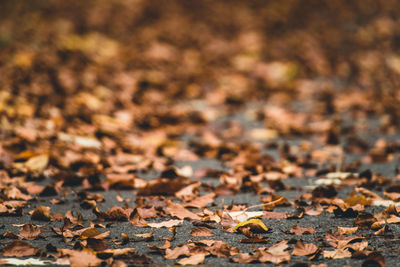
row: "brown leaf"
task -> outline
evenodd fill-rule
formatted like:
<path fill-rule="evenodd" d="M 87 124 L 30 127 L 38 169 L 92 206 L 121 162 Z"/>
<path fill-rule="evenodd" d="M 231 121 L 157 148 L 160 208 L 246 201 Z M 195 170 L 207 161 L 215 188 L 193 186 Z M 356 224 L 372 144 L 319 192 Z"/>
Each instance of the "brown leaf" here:
<path fill-rule="evenodd" d="M 335 249 L 337 250 L 329 251 L 323 251 L 323 256 L 326 258 L 338 259 L 345 258 L 350 258 L 352 256 L 351 252 L 347 249 Z"/>
<path fill-rule="evenodd" d="M 69 259 L 71 267 L 81 267 L 94 266 L 98 266 L 100 265 L 102 261 L 98 258 L 96 256 L 94 252 L 90 250 L 86 249 L 80 251 L 76 250 L 66 249 L 59 249 L 59 251 L 61 255 L 65 255 L 69 257 Z"/>
<path fill-rule="evenodd" d="M 181 256 L 187 256 L 191 255 L 189 246 L 185 244 L 185 245 L 180 246 L 173 249 L 167 248 L 165 251 L 165 258 L 168 259 L 176 259 Z"/>
<path fill-rule="evenodd" d="M 167 248 L 170 248 L 171 245 L 169 240 L 165 240 L 164 244 L 161 246 L 152 246 L 148 244 L 147 245 L 148 248 L 153 251 L 157 252 L 164 253 Z"/>
<path fill-rule="evenodd" d="M 286 240 L 282 240 L 282 241 L 268 248 L 267 251 L 272 254 L 279 254 L 284 252 L 289 246 L 287 245 L 288 241 Z"/>
<path fill-rule="evenodd" d="M 123 221 L 127 221 L 129 217 L 128 211 L 120 207 L 116 206 L 115 206 L 111 208 L 106 212 L 107 220 Z"/>
<path fill-rule="evenodd" d="M 321 186 L 317 187 L 318 188 L 313 189 L 312 193 L 312 197 L 315 198 L 332 198 L 336 196 L 337 194 L 337 192 L 333 185 L 329 185 L 325 187 Z"/>
<path fill-rule="evenodd" d="M 153 239 L 153 232 L 149 232 L 150 233 L 137 234 L 133 234 L 133 236 L 137 238 L 132 241 L 138 242 L 139 241 L 152 241 Z"/>
<path fill-rule="evenodd" d="M 298 240 L 295 245 L 292 255 L 302 256 L 306 256 L 311 255 L 317 252 L 318 251 L 318 247 L 315 244 L 311 243 L 304 243 L 300 240 Z"/>
<path fill-rule="evenodd" d="M 290 231 L 288 232 L 293 233 L 296 235 L 311 234 L 315 234 L 316 232 L 317 231 L 310 226 L 310 227 L 303 228 L 297 225 L 294 225 L 290 230 Z"/>
<path fill-rule="evenodd" d="M 345 234 L 351 235 L 351 234 L 355 233 L 358 229 L 358 227 L 342 227 L 338 226 L 338 231 L 337 231 L 340 235 Z"/>
<path fill-rule="evenodd" d="M 20 239 L 33 240 L 37 238 L 39 236 L 40 232 L 40 228 L 36 225 L 29 224 L 25 224 L 21 230 L 20 229 L 20 234 L 18 235 Z"/>
<path fill-rule="evenodd" d="M 134 175 L 129 173 L 125 174 L 120 174 L 110 173 L 108 174 L 107 175 L 107 183 L 110 188 L 117 189 L 126 189 L 124 190 L 134 189 L 135 187 L 135 179 L 136 179 Z"/>
<path fill-rule="evenodd" d="M 286 219 L 289 215 L 288 213 L 284 212 L 267 211 L 264 211 L 263 214 L 262 218 L 265 219 Z"/>
<path fill-rule="evenodd" d="M 175 195 L 176 197 L 186 201 L 194 199 L 198 194 L 200 185 L 201 185 L 201 182 L 195 182 L 183 188 L 176 192 L 175 191 Z"/>
<path fill-rule="evenodd" d="M 233 261 L 239 263 L 250 263 L 256 261 L 258 255 L 251 255 L 248 253 L 239 253 L 237 256 L 237 257 L 232 258 Z"/>
<path fill-rule="evenodd" d="M 82 226 L 83 220 L 82 214 L 81 214 L 78 209 L 75 213 L 76 213 L 76 216 L 74 216 L 72 211 L 70 210 L 68 210 L 65 214 L 65 216 L 64 217 L 70 220 L 71 223 L 75 224 L 80 225 Z M 53 217 L 54 219 L 54 216 Z"/>
<path fill-rule="evenodd" d="M 152 218 L 157 216 L 157 211 L 153 206 L 150 208 L 141 208 L 139 207 L 134 210 L 134 212 L 136 211 L 139 216 L 143 219 Z M 130 216 L 132 217 L 132 213 Z"/>
<path fill-rule="evenodd" d="M 205 237 L 214 236 L 214 234 L 212 230 L 208 228 L 200 226 L 193 229 L 190 234 L 192 236 L 196 236 Z"/>
<path fill-rule="evenodd" d="M 93 238 L 87 238 L 87 243 L 86 247 L 89 248 L 90 248 L 96 251 L 102 251 L 108 249 L 109 247 L 108 243 L 105 240 Z"/>
<path fill-rule="evenodd" d="M 170 214 L 172 216 L 179 217 L 177 218 L 182 219 L 189 218 L 195 220 L 200 220 L 201 218 L 197 215 L 193 213 L 188 210 L 181 204 L 175 203 L 169 200 L 167 202 L 167 210 Z"/>
<path fill-rule="evenodd" d="M 360 212 L 358 216 L 355 218 L 354 223 L 357 226 L 361 229 L 366 229 L 370 228 L 373 223 L 377 221 L 377 220 L 372 214 L 365 212 Z"/>
<path fill-rule="evenodd" d="M 23 200 L 31 200 L 32 198 L 32 196 L 25 194 L 19 189 L 15 186 L 11 186 L 4 189 L 3 194 L 8 198 L 6 199 Z"/>
<path fill-rule="evenodd" d="M 137 194 L 139 196 L 160 195 L 173 195 L 187 185 L 189 180 L 185 178 L 179 178 L 172 180 L 165 178 L 161 178 L 150 181 L 145 187 L 144 187 L 140 189 L 139 190 Z"/>
<path fill-rule="evenodd" d="M 31 211 L 31 219 L 34 220 L 45 221 L 49 221 L 51 220 L 50 207 L 44 206 L 38 206 L 35 210 Z"/>
<path fill-rule="evenodd" d="M 196 253 L 189 257 L 182 259 L 176 262 L 180 265 L 195 265 L 202 264 L 207 254 L 209 253 L 205 252 L 199 252 L 201 253 Z"/>
<path fill-rule="evenodd" d="M 125 233 L 121 233 L 121 240 L 116 240 L 115 241 L 114 240 L 115 244 L 119 245 L 123 245 L 121 246 L 128 244 L 130 240 L 129 236 Z"/>
<path fill-rule="evenodd" d="M 383 255 L 379 252 L 371 252 L 363 262 L 361 266 L 362 267 L 374 266 L 385 267 L 385 259 Z"/>
<path fill-rule="evenodd" d="M 314 208 L 316 209 L 309 207 L 310 208 L 305 208 L 305 214 L 311 216 L 317 216 L 321 214 L 324 210 L 322 207 L 323 206 L 318 205 L 318 206 Z"/>
<path fill-rule="evenodd" d="M 388 233 L 389 232 L 391 232 L 391 230 L 387 224 L 385 225 L 377 231 L 373 233 L 375 234 L 373 235 L 384 235 Z"/>
<path fill-rule="evenodd" d="M 289 252 L 286 251 L 284 252 L 272 254 L 272 253 L 266 251 L 266 252 L 259 253 L 262 254 L 258 257 L 258 261 L 262 262 L 262 263 L 266 262 L 270 262 L 275 264 L 279 264 L 285 262 L 289 262 L 290 260 L 290 256 Z"/>
<path fill-rule="evenodd" d="M 105 231 L 107 232 L 102 233 L 95 228 L 89 227 L 90 228 L 85 228 L 79 231 L 74 232 L 79 235 L 81 239 L 93 238 L 98 239 L 102 239 L 106 237 L 110 234 L 110 231 Z"/>
<path fill-rule="evenodd" d="M 195 198 L 189 202 L 184 204 L 185 207 L 189 207 L 198 208 L 198 209 L 206 207 L 206 206 L 214 201 L 216 194 L 214 193 L 210 193 L 203 196 Z"/>
<path fill-rule="evenodd" d="M 157 223 L 147 223 L 148 226 L 154 228 L 161 228 L 166 227 L 168 228 L 179 225 L 180 224 L 184 221 L 182 220 L 168 220 L 170 221 L 166 221 Z"/>
<path fill-rule="evenodd" d="M 13 241 L 8 243 L 3 247 L 2 251 L 2 255 L 5 257 L 21 257 L 32 256 L 36 255 L 41 252 L 41 250 L 37 248 L 35 248 L 31 245 L 28 243 L 24 241 Z"/>

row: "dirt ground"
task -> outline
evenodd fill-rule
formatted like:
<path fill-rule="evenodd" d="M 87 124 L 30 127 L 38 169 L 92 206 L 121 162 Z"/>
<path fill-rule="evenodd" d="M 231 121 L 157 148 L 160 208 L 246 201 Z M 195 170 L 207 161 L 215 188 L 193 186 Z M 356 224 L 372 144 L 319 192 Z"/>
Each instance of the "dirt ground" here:
<path fill-rule="evenodd" d="M 400 89 L 400 3 L 396 1 L 302 1 L 298 0 L 278 1 L 153 1 L 131 0 L 65 1 L 40 0 L 18 2 L 5 0 L 0 5 L 0 265 L 140 266 L 145 265 L 261 266 L 266 264 L 288 266 L 396 266 L 400 252 Z"/>

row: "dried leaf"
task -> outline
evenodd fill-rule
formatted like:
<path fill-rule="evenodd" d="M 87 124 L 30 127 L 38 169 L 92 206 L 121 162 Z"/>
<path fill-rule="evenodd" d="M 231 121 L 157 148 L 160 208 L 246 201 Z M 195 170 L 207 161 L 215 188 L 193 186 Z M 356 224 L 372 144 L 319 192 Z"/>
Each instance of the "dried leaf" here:
<path fill-rule="evenodd" d="M 208 253 L 204 252 L 200 253 L 196 253 L 189 257 L 182 259 L 176 262 L 180 265 L 198 265 L 203 263 L 205 258 Z"/>
<path fill-rule="evenodd" d="M 263 222 L 259 219 L 251 219 L 246 221 L 238 223 L 234 228 L 235 230 L 240 231 L 241 228 L 245 227 L 249 227 L 251 232 L 258 233 L 264 233 L 268 231 L 269 230 Z"/>
<path fill-rule="evenodd" d="M 31 219 L 34 220 L 45 221 L 49 221 L 51 220 L 50 207 L 44 206 L 38 206 L 35 210 L 31 211 Z"/>
<path fill-rule="evenodd" d="M 18 235 L 20 239 L 33 240 L 37 238 L 39 236 L 40 232 L 40 228 L 36 225 L 29 224 L 25 224 L 21 230 L 20 229 L 20 234 Z"/>
<path fill-rule="evenodd" d="M 338 233 L 341 235 L 346 234 L 350 235 L 355 233 L 358 229 L 358 227 L 342 227 L 338 226 Z"/>
<path fill-rule="evenodd" d="M 187 218 L 195 220 L 200 220 L 201 218 L 197 215 L 193 213 L 188 210 L 181 204 L 175 203 L 171 201 L 168 200 L 167 203 L 167 210 L 171 215 L 172 216 L 178 217 L 179 219 L 183 219 Z"/>
<path fill-rule="evenodd" d="M 148 226 L 154 228 L 161 228 L 165 227 L 168 228 L 172 227 L 177 226 L 183 222 L 183 220 L 168 220 L 170 221 L 166 221 L 157 223 L 147 223 Z"/>
<path fill-rule="evenodd" d="M 292 255 L 301 256 L 306 256 L 311 255 L 317 252 L 318 251 L 318 247 L 315 244 L 311 243 L 304 243 L 300 240 L 298 240 L 295 245 Z"/>
<path fill-rule="evenodd" d="M 296 235 L 311 234 L 315 234 L 316 232 L 317 231 L 310 226 L 310 227 L 303 228 L 297 225 L 294 225 L 290 230 L 290 231 L 288 232 L 293 233 Z"/>
<path fill-rule="evenodd" d="M 346 258 L 350 258 L 352 256 L 351 252 L 347 249 L 335 249 L 337 250 L 329 251 L 323 251 L 323 256 L 326 258 L 339 259 Z"/>
<path fill-rule="evenodd" d="M 28 243 L 24 241 L 13 241 L 8 243 L 3 247 L 2 251 L 2 255 L 5 257 L 21 257 L 32 256 L 36 255 L 41 252 L 41 250 L 37 248 L 34 247 Z"/>
<path fill-rule="evenodd" d="M 190 234 L 192 236 L 198 236 L 205 237 L 214 236 L 214 234 L 212 230 L 208 228 L 199 226 L 193 229 Z"/>
<path fill-rule="evenodd" d="M 181 256 L 188 256 L 191 254 L 190 249 L 188 245 L 184 245 L 177 247 L 173 249 L 167 248 L 165 252 L 165 258 L 168 259 L 176 259 L 180 257 Z"/>

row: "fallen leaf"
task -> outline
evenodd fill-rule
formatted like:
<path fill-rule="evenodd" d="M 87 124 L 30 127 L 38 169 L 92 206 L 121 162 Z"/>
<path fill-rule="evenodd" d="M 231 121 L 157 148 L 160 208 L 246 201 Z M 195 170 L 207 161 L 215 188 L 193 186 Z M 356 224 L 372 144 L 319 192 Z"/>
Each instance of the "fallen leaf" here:
<path fill-rule="evenodd" d="M 291 257 L 290 256 L 289 252 L 285 251 L 286 252 L 276 253 L 275 254 L 268 252 L 264 252 L 260 253 L 261 255 L 256 259 L 259 261 L 263 263 L 266 262 L 270 262 L 276 264 L 284 263 L 285 262 L 289 262 Z"/>
<path fill-rule="evenodd" d="M 374 235 L 384 235 L 390 232 L 391 232 L 391 230 L 388 225 L 384 225 L 384 226 L 375 232 L 374 231 Z"/>
<path fill-rule="evenodd" d="M 311 234 L 315 234 L 316 232 L 317 231 L 310 226 L 310 227 L 303 228 L 297 225 L 294 225 L 290 230 L 290 231 L 288 232 L 293 233 L 296 235 Z"/>
<path fill-rule="evenodd" d="M 49 221 L 51 220 L 50 207 L 44 206 L 38 206 L 35 210 L 31 211 L 31 219 L 34 220 L 45 221 Z"/>
<path fill-rule="evenodd" d="M 168 259 L 176 259 L 180 257 L 181 256 L 188 256 L 191 254 L 190 249 L 188 245 L 184 244 L 184 245 L 176 247 L 173 249 L 167 248 L 165 251 L 165 258 Z"/>
<path fill-rule="evenodd" d="M 184 204 L 184 207 L 189 207 L 198 208 L 198 209 L 206 207 L 208 205 L 213 202 L 216 196 L 216 194 L 214 193 L 210 193 L 193 199 L 191 201 Z"/>
<path fill-rule="evenodd" d="M 385 267 L 385 259 L 383 255 L 379 252 L 371 252 L 363 262 L 361 266 L 362 267 L 374 266 L 381 267 Z"/>
<path fill-rule="evenodd" d="M 214 234 L 212 230 L 208 228 L 200 226 L 193 229 L 190 234 L 192 236 L 198 236 L 205 237 L 214 236 Z"/>
<path fill-rule="evenodd" d="M 318 247 L 315 244 L 311 243 L 304 243 L 300 240 L 298 240 L 295 245 L 292 255 L 301 256 L 306 256 L 311 255 L 317 252 L 318 251 Z"/>
<path fill-rule="evenodd" d="M 87 238 L 86 241 L 86 247 L 94 250 L 95 251 L 103 251 L 109 248 L 109 246 L 107 242 L 105 240 L 101 239 L 91 238 Z"/>
<path fill-rule="evenodd" d="M 360 212 L 356 218 L 355 217 L 354 224 L 357 226 L 361 229 L 366 229 L 370 228 L 372 224 L 376 222 L 377 220 L 372 214 L 365 212 Z"/>
<path fill-rule="evenodd" d="M 263 222 L 259 219 L 251 219 L 246 221 L 238 223 L 234 228 L 236 231 L 240 231 L 242 227 L 249 227 L 251 232 L 258 233 L 264 233 L 268 231 L 269 230 Z"/>
<path fill-rule="evenodd" d="M 345 258 L 350 258 L 352 256 L 351 252 L 347 249 L 335 249 L 337 250 L 329 251 L 323 251 L 323 254 L 324 258 L 340 259 Z"/>
<path fill-rule="evenodd" d="M 263 211 L 229 211 L 231 212 L 224 211 L 223 214 L 223 216 L 227 214 L 234 220 L 236 221 L 243 222 L 251 218 L 260 217 L 261 217 L 265 214 L 264 213 Z"/>
<path fill-rule="evenodd" d="M 172 227 L 177 226 L 183 222 L 183 220 L 168 220 L 170 221 L 165 221 L 157 223 L 147 223 L 147 226 L 154 228 L 161 228 L 165 227 L 168 228 Z"/>
<path fill-rule="evenodd" d="M 196 253 L 190 257 L 184 258 L 176 262 L 180 265 L 198 265 L 203 263 L 205 258 L 208 253 L 204 252 L 200 253 Z"/>
<path fill-rule="evenodd" d="M 34 247 L 28 243 L 24 241 L 13 241 L 8 243 L 3 247 L 2 251 L 2 255 L 5 257 L 20 257 L 33 256 L 38 254 L 42 252 L 41 251 L 40 249 Z"/>
<path fill-rule="evenodd" d="M 94 266 L 98 266 L 101 264 L 102 260 L 96 257 L 96 255 L 93 250 L 85 249 L 80 251 L 76 250 L 68 249 L 59 249 L 60 254 L 69 257 L 69 259 L 71 267 L 81 267 Z"/>
<path fill-rule="evenodd" d="M 188 210 L 181 204 L 175 203 L 169 200 L 167 202 L 167 210 L 170 214 L 172 216 L 178 217 L 179 219 L 183 219 L 187 218 L 195 220 L 200 220 L 201 218 L 197 215 L 193 213 Z"/>
<path fill-rule="evenodd" d="M 355 233 L 358 229 L 358 227 L 342 227 L 338 226 L 338 232 L 340 235 L 345 234 L 351 235 L 351 234 Z"/>
<path fill-rule="evenodd" d="M 36 239 L 39 235 L 40 233 L 40 229 L 37 225 L 29 224 L 25 224 L 20 231 L 20 234 L 18 235 L 20 239 L 32 240 Z"/>

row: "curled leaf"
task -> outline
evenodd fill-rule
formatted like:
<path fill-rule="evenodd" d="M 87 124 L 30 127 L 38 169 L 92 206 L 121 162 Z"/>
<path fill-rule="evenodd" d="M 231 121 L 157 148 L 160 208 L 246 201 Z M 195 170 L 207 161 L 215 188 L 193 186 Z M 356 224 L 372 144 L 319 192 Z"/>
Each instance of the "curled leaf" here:
<path fill-rule="evenodd" d="M 264 233 L 268 231 L 269 230 L 263 222 L 259 219 L 251 219 L 246 221 L 238 223 L 234 228 L 236 231 L 239 230 L 244 227 L 249 227 L 250 229 L 250 231 L 257 233 Z"/>

